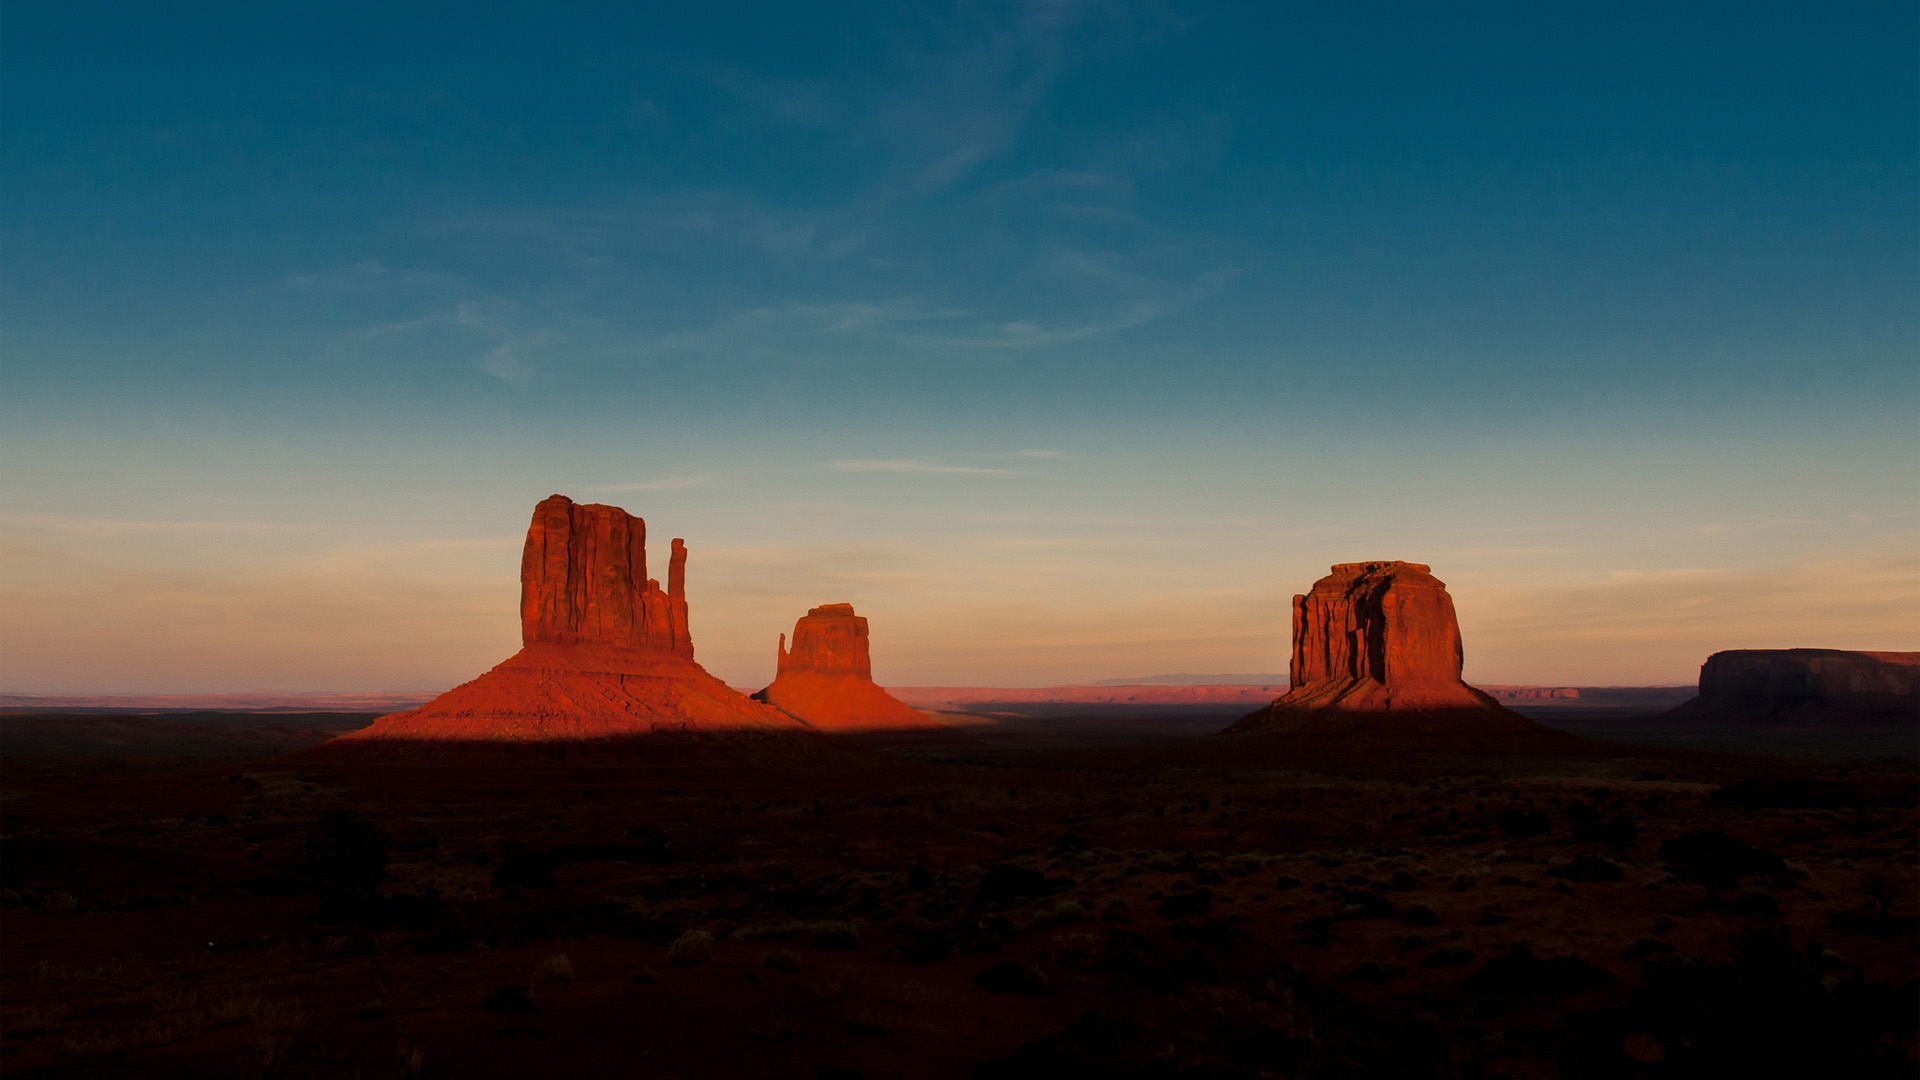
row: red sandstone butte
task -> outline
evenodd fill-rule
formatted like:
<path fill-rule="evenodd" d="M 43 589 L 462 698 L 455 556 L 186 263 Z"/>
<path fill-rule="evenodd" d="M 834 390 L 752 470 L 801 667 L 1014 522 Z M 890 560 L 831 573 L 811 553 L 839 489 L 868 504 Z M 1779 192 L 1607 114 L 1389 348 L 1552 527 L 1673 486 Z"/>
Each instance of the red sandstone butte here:
<path fill-rule="evenodd" d="M 1239 720 L 1229 731 L 1305 729 L 1330 731 L 1346 727 L 1410 731 L 1459 729 L 1533 731 L 1538 727 L 1462 681 L 1463 649 L 1452 600 L 1428 565 L 1396 561 L 1338 564 L 1306 594 L 1293 597 L 1293 639 L 1289 692 L 1267 707 Z"/>
<path fill-rule="evenodd" d="M 728 687 L 694 661 L 684 593 L 685 546 L 674 538 L 666 591 L 647 575 L 644 521 L 616 507 L 579 503 L 555 494 L 535 507 L 521 562 L 522 650 L 493 669 L 414 710 L 388 715 L 327 745 L 365 740 L 403 742 L 538 742 L 619 738 L 664 731 L 764 730 L 805 731 L 807 726 Z"/>
<path fill-rule="evenodd" d="M 872 681 L 867 618 L 856 615 L 850 603 L 816 606 L 795 624 L 790 652 L 785 635 L 780 638 L 776 680 L 754 696 L 823 731 L 868 731 L 885 729 L 932 728 L 941 726 L 887 693 Z"/>

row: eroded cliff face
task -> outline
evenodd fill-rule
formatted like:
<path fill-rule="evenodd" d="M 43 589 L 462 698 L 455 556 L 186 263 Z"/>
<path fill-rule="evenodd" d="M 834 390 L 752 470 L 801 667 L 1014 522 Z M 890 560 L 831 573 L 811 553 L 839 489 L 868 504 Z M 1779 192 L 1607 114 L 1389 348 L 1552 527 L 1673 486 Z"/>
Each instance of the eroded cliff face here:
<path fill-rule="evenodd" d="M 1332 682 L 1367 679 L 1385 686 L 1460 683 L 1463 652 L 1452 600 L 1428 565 L 1396 561 L 1338 564 L 1307 593 L 1293 599 L 1293 652 L 1290 664 L 1291 685 L 1296 688 Z"/>
<path fill-rule="evenodd" d="M 784 634 L 780 639 L 776 680 L 754 696 L 823 731 L 938 728 L 937 724 L 887 693 L 872 681 L 868 621 L 855 613 L 850 603 L 816 606 L 795 624 L 791 650 Z"/>
<path fill-rule="evenodd" d="M 679 538 L 672 541 L 667 590 L 647 576 L 644 521 L 616 507 L 578 503 L 556 494 L 537 504 L 529 527 L 521 565 L 522 650 L 489 671 L 413 710 L 383 717 L 373 725 L 327 744 L 590 741 L 667 731 L 751 729 L 805 731 L 806 725 L 723 684 L 694 662 L 684 590 L 687 550 Z"/>
<path fill-rule="evenodd" d="M 647 576 L 644 521 L 610 505 L 576 504 L 563 495 L 553 495 L 536 506 L 523 551 L 521 574 L 521 611 L 523 644 L 591 645 L 656 650 L 692 657 L 684 588 L 686 550 L 681 539 L 673 539 L 668 590 Z"/>
<path fill-rule="evenodd" d="M 855 614 L 851 604 L 840 603 L 814 607 L 796 623 L 790 652 L 783 634 L 779 648 L 777 675 L 790 671 L 851 676 L 871 681 L 870 645 L 867 619 Z"/>
<path fill-rule="evenodd" d="M 1267 708 L 1243 718 L 1230 731 L 1266 730 L 1308 723 L 1338 723 L 1391 715 L 1422 723 L 1439 719 L 1531 731 L 1536 726 L 1461 681 L 1463 649 L 1452 599 L 1427 565 L 1398 560 L 1337 564 L 1305 594 L 1294 597 L 1290 691 Z"/>
<path fill-rule="evenodd" d="M 1702 666 L 1697 697 L 1669 713 L 1677 717 L 1759 722 L 1808 723 L 1887 720 L 1920 721 L 1920 653 L 1802 648 L 1777 650 L 1731 650 L 1714 653 Z"/>

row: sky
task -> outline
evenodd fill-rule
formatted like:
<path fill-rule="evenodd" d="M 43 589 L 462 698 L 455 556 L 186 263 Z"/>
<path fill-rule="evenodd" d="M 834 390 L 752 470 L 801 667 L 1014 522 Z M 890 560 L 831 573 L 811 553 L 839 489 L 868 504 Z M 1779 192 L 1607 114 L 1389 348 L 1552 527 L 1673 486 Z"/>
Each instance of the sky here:
<path fill-rule="evenodd" d="M 71 4 L 0 7 L 0 690 L 33 693 L 443 689 L 516 649 L 519 548 L 533 504 L 555 491 L 647 518 L 656 564 L 684 536 L 696 656 L 737 686 L 771 680 L 776 638 L 812 605 L 848 601 L 871 620 L 876 679 L 897 685 L 1050 685 L 1157 673 L 1285 672 L 1290 598 L 1338 562 L 1391 558 L 1429 563 L 1456 599 L 1471 682 L 1569 685 L 1688 683 L 1715 649 L 1781 647 L 1920 649 L 1920 19 L 1913 4 L 619 4 Z"/>

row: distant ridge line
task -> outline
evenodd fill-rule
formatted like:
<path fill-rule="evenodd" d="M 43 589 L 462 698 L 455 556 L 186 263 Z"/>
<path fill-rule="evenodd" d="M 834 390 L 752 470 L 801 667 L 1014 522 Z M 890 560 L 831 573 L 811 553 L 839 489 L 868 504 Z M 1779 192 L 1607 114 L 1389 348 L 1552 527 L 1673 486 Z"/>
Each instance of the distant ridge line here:
<path fill-rule="evenodd" d="M 1254 685 L 1288 684 L 1289 675 L 1270 673 L 1234 674 L 1199 674 L 1179 673 L 1100 680 L 1088 685 L 1103 687 L 1142 685 Z"/>

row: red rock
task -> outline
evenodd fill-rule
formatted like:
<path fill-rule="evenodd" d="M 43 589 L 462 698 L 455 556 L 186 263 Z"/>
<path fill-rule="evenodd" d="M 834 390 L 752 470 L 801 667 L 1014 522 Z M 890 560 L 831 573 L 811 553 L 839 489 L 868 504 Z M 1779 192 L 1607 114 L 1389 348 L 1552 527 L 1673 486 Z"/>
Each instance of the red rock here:
<path fill-rule="evenodd" d="M 941 726 L 887 693 L 872 681 L 867 620 L 855 614 L 851 604 L 831 604 L 813 608 L 795 625 L 791 652 L 784 634 L 780 638 L 776 680 L 754 696 L 824 731 L 932 728 Z"/>
<path fill-rule="evenodd" d="M 392 714 L 327 745 L 364 740 L 518 742 L 607 739 L 667 730 L 808 730 L 790 716 L 732 690 L 694 661 L 684 593 L 686 547 L 673 539 L 667 591 L 646 576 L 645 522 L 613 506 L 581 505 L 556 494 L 536 506 L 520 564 L 523 650 L 484 674 L 411 711 Z"/>
<path fill-rule="evenodd" d="M 615 507 L 594 504 L 579 505 L 557 494 L 536 505 L 521 563 L 523 643 L 597 644 L 628 648 L 657 649 L 691 657 L 683 585 L 686 552 L 681 540 L 674 540 L 669 580 L 675 586 L 665 593 L 646 575 L 645 522 Z"/>
<path fill-rule="evenodd" d="M 1713 653 L 1701 667 L 1697 697 L 1666 714 L 1678 718 L 1794 724 L 1884 720 L 1909 723 L 1920 719 L 1920 653 L 1801 648 L 1776 650 L 1731 650 Z"/>
<path fill-rule="evenodd" d="M 1350 724 L 1372 718 L 1397 718 L 1413 730 L 1437 720 L 1487 729 L 1536 730 L 1536 726 L 1462 681 L 1463 648 L 1451 598 L 1427 565 L 1395 561 L 1337 564 L 1307 593 L 1293 598 L 1293 640 L 1289 692 L 1271 705 L 1242 719 L 1229 730 L 1244 731 L 1307 726 L 1324 727 Z"/>

